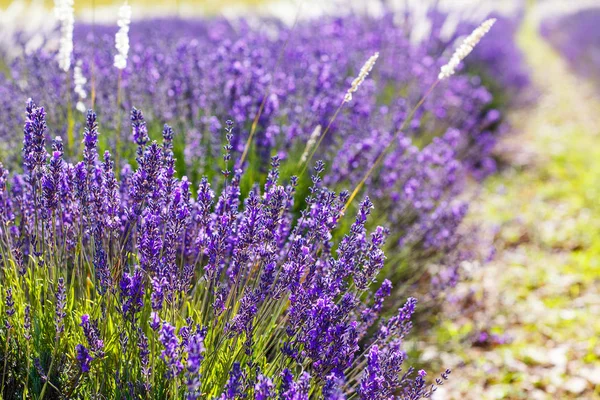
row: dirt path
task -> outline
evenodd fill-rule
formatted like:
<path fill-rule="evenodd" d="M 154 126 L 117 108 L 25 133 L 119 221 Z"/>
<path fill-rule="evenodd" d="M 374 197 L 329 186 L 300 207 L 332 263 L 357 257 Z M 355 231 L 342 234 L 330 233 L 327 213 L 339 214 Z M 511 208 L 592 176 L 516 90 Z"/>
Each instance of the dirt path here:
<path fill-rule="evenodd" d="M 460 302 L 448 306 L 447 314 L 450 319 L 435 333 L 437 344 L 427 348 L 425 354 L 436 360 L 442 350 L 442 365 L 453 368 L 452 380 L 436 394 L 435 399 L 600 399 L 600 103 L 592 88 L 572 75 L 563 61 L 537 33 L 535 19 L 531 14 L 521 30 L 520 41 L 532 69 L 534 82 L 540 92 L 539 101 L 530 108 L 513 112 L 512 121 L 519 135 L 508 136 L 501 147 L 501 152 L 513 166 L 489 180 L 472 206 L 471 219 L 484 222 L 492 233 L 497 252 L 493 263 L 474 271 L 471 282 L 461 284 L 458 289 Z"/>

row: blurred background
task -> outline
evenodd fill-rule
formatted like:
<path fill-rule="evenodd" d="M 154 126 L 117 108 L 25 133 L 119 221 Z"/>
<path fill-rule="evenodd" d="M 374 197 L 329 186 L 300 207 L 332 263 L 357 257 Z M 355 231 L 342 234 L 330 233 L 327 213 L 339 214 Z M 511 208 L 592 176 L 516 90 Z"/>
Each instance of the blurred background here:
<path fill-rule="evenodd" d="M 495 45 L 504 41 L 515 45 L 518 57 L 504 66 L 492 65 L 503 71 L 522 61 L 528 76 L 515 86 L 517 102 L 506 102 L 504 110 L 511 131 L 502 136 L 494 150 L 494 173 L 470 180 L 464 196 L 471 201 L 466 227 L 477 226 L 480 241 L 493 244 L 495 254 L 484 268 L 467 268 L 468 276 L 458 284 L 442 306 L 441 317 L 420 335 L 414 345 L 424 363 L 454 370 L 451 381 L 436 393 L 436 399 L 600 399 L 600 201 L 600 95 L 600 2 L 596 0 L 480 0 L 414 1 L 344 0 L 239 0 L 171 1 L 129 0 L 134 20 L 159 17 L 176 17 L 190 19 L 201 17 L 243 18 L 251 22 L 259 17 L 277 17 L 290 26 L 294 20 L 353 14 L 380 15 L 383 3 L 416 16 L 410 38 L 417 40 L 428 35 L 431 25 L 425 15 L 431 6 L 462 21 L 478 24 L 490 15 L 503 16 L 514 25 L 514 37 L 493 37 Z M 15 32 L 28 31 L 32 38 L 55 29 L 52 1 L 0 1 L 0 45 L 7 59 L 12 58 L 11 45 Z M 123 2 L 104 0 L 76 1 L 76 20 L 116 27 L 117 10 Z M 506 56 L 504 46 L 496 46 L 487 59 L 496 62 L 495 55 Z M 505 93 L 502 80 L 492 93 Z"/>
<path fill-rule="evenodd" d="M 255 12 L 267 12 L 278 13 L 285 9 L 291 11 L 299 5 L 299 0 L 177 0 L 167 1 L 145 0 L 129 0 L 128 3 L 134 8 L 134 17 L 141 17 L 151 15 L 159 15 L 159 12 L 166 12 L 170 15 L 179 15 L 183 17 L 190 17 L 195 15 L 236 12 L 240 10 Z M 436 4 L 443 9 L 453 9 L 457 10 L 476 9 L 483 13 L 487 9 L 511 11 L 522 7 L 527 3 L 535 6 L 544 13 L 562 13 L 578 9 L 593 7 L 598 5 L 597 0 L 576 0 L 570 1 L 556 0 L 433 0 L 416 2 L 412 0 L 384 0 L 383 3 L 390 4 L 397 6 L 422 7 Z M 343 13 L 353 9 L 374 10 L 381 10 L 382 0 L 350 0 L 346 1 L 330 0 L 321 1 L 311 0 L 306 0 L 301 2 L 307 8 L 303 11 L 308 15 L 325 11 Z M 102 12 L 111 8 L 120 6 L 123 2 L 112 0 L 81 0 L 74 3 L 76 13 L 80 16 L 87 16 L 93 14 L 93 10 L 103 17 Z M 55 2 L 48 0 L 0 0 L 0 7 L 5 10 L 24 7 L 30 9 L 42 9 L 51 10 Z"/>

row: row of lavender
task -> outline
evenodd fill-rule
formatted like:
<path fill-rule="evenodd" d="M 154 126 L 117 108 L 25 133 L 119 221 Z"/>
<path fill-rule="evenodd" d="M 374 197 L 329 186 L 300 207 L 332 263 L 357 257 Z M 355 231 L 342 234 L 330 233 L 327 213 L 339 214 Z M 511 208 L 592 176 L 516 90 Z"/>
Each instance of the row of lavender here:
<path fill-rule="evenodd" d="M 361 172 L 370 166 L 397 132 L 411 110 L 436 79 L 444 51 L 450 48 L 454 39 L 475 28 L 470 24 L 458 25 L 455 35 L 442 39 L 440 35 L 446 16 L 433 12 L 431 34 L 416 45 L 409 36 L 411 19 L 399 23 L 397 16 L 391 13 L 377 19 L 354 16 L 301 23 L 292 29 L 276 21 L 265 21 L 257 28 L 243 21 L 201 21 L 158 20 L 134 23 L 130 30 L 131 47 L 127 68 L 121 71 L 113 67 L 115 27 L 76 25 L 74 47 L 75 83 L 53 61 L 55 54 L 40 50 L 14 61 L 4 87 L 7 117 L 3 126 L 6 143 L 17 142 L 14 133 L 22 123 L 21 102 L 32 96 L 41 104 L 48 104 L 48 118 L 55 134 L 69 137 L 68 131 L 81 132 L 80 126 L 70 127 L 72 121 L 82 123 L 82 113 L 67 112 L 79 103 L 85 108 L 93 106 L 102 117 L 105 147 L 118 150 L 118 156 L 133 159 L 132 141 L 127 122 L 132 105 L 142 110 L 152 132 L 157 135 L 166 121 L 177 131 L 174 147 L 178 169 L 195 182 L 203 175 L 219 177 L 216 163 L 223 141 L 223 120 L 232 119 L 236 126 L 232 143 L 234 153 L 242 153 L 253 122 L 261 109 L 248 168 L 254 173 L 241 185 L 245 194 L 257 176 L 264 176 L 272 154 L 281 158 L 284 178 L 290 178 L 313 135 L 325 130 L 338 109 L 350 80 L 366 59 L 378 50 L 380 56 L 370 78 L 340 111 L 316 155 L 329 161 L 326 184 L 342 189 L 354 187 L 362 177 Z M 367 182 L 368 190 L 393 230 L 391 244 L 402 249 L 396 262 L 399 273 L 410 267 L 420 272 L 428 262 L 444 266 L 441 286 L 456 279 L 456 267 L 467 255 L 456 247 L 461 239 L 457 232 L 468 206 L 458 199 L 469 172 L 480 178 L 494 171 L 495 165 L 491 153 L 498 136 L 507 130 L 501 119 L 504 107 L 529 82 L 513 40 L 517 22 L 503 17 L 486 40 L 486 46 L 475 49 L 468 67 L 480 75 L 461 74 L 442 83 L 432 92 L 400 135 L 395 136 L 396 147 L 385 157 L 382 170 Z M 504 89 L 492 94 L 489 87 Z"/>
<path fill-rule="evenodd" d="M 65 161 L 62 140 L 54 139 L 50 155 L 45 149 L 46 111 L 29 101 L 26 108 L 24 175 L 16 175 L 7 189 L 8 171 L 1 169 L 0 192 L 3 264 L 2 393 L 5 398 L 21 398 L 33 394 L 50 398 L 90 398 L 102 394 L 123 398 L 206 398 L 239 399 L 251 394 L 256 399 L 308 399 L 310 395 L 337 400 L 353 393 L 364 399 L 386 398 L 395 393 L 405 393 L 405 399 L 418 399 L 429 395 L 435 386 L 427 385 L 424 371 L 403 370 L 402 340 L 410 329 L 416 302 L 412 297 L 390 319 L 381 319 L 382 304 L 393 288 L 390 281 L 374 282 L 384 263 L 385 230 L 379 227 L 368 236 L 364 225 L 373 205 L 366 197 L 350 230 L 338 245 L 337 256 L 331 255 L 331 238 L 349 194 L 332 192 L 322 185 L 323 164 L 318 162 L 300 222 L 292 221 L 296 179 L 284 186 L 279 183 L 278 163 L 275 159 L 263 189 L 256 185 L 245 199 L 240 198 L 240 172 L 230 172 L 232 146 L 226 145 L 221 164 L 226 186 L 217 194 L 206 179 L 201 180 L 193 197 L 189 180 L 175 178 L 171 136 L 166 134 L 161 144 L 149 142 L 144 122 L 136 118 L 131 125 L 143 144 L 136 149 L 138 166 L 131 176 L 117 180 L 111 153 L 97 154 L 98 122 L 94 113 L 89 111 L 84 132 L 83 161 L 74 165 Z M 436 383 L 440 385 L 450 372 L 444 372 Z"/>
<path fill-rule="evenodd" d="M 92 397 L 103 394 L 124 398 L 207 398 L 306 399 L 310 398 L 417 399 L 429 396 L 436 386 L 426 384 L 426 372 L 402 368 L 406 355 L 402 347 L 417 301 L 407 296 L 420 288 L 430 295 L 457 281 L 459 262 L 470 257 L 467 238 L 457 232 L 468 204 L 458 200 L 469 173 L 481 178 L 494 170 L 491 151 L 503 128 L 501 111 L 528 80 L 519 68 L 498 68 L 509 56 L 519 66 L 514 44 L 489 37 L 496 50 L 475 50 L 470 68 L 504 89 L 504 101 L 497 101 L 479 76 L 452 73 L 494 21 L 489 21 L 461 47 L 447 65 L 439 56 L 454 38 L 440 39 L 444 16 L 432 13 L 432 36 L 417 44 L 410 40 L 410 19 L 401 23 L 390 13 L 377 20 L 356 16 L 302 23 L 291 29 L 271 20 L 254 27 L 243 21 L 152 21 L 133 23 L 130 34 L 131 50 L 127 58 L 114 57 L 114 28 L 76 25 L 73 58 L 59 66 L 45 46 L 11 62 L 0 88 L 5 105 L 1 136 L 9 146 L 15 146 L 17 129 L 22 129 L 20 102 L 30 95 L 48 108 L 27 101 L 22 155 L 6 149 L 5 161 L 15 175 L 2 168 L 0 183 L 2 274 L 1 336 L 2 396 Z M 354 195 L 340 189 L 359 188 L 364 177 L 370 198 L 353 204 Z M 510 21 L 500 20 L 501 36 L 515 34 Z M 314 156 L 329 162 L 317 162 L 310 180 L 304 172 Z M 81 110 L 93 106 L 101 117 Z M 456 35 L 474 28 L 465 24 Z M 119 52 L 129 45 L 120 38 Z M 447 380 L 448 370 L 435 383 Z M 421 107 L 414 108 L 427 92 Z"/>
<path fill-rule="evenodd" d="M 276 21 L 264 21 L 258 29 L 243 21 L 201 21 L 159 20 L 134 23 L 130 33 L 132 45 L 127 68 L 121 71 L 114 67 L 114 26 L 76 25 L 73 60 L 75 75 L 64 76 L 59 65 L 52 62 L 56 55 L 42 48 L 12 62 L 2 86 L 2 92 L 13 95 L 6 98 L 6 116 L 14 119 L 15 126 L 21 126 L 21 102 L 37 92 L 40 102 L 54 106 L 48 119 L 64 133 L 67 129 L 67 108 L 80 108 L 80 123 L 86 109 L 91 107 L 106 115 L 107 128 L 118 129 L 125 143 L 131 140 L 124 122 L 132 106 L 144 110 L 146 117 L 158 126 L 165 122 L 185 127 L 186 158 L 189 163 L 218 154 L 221 142 L 219 130 L 228 116 L 241 127 L 233 149 L 240 150 L 264 97 L 268 97 L 259 121 L 258 151 L 267 155 L 277 150 L 283 158 L 299 140 L 306 142 L 316 126 L 325 127 L 340 103 L 348 82 L 368 57 L 377 51 L 381 54 L 372 79 L 333 127 L 331 135 L 344 142 L 349 126 L 393 132 L 406 114 L 437 77 L 437 72 L 443 61 L 440 57 L 456 38 L 472 31 L 476 25 L 465 23 L 457 27 L 454 35 L 442 39 L 439 33 L 447 16 L 432 13 L 431 35 L 417 44 L 410 41 L 410 19 L 402 23 L 391 13 L 377 19 L 354 16 L 303 23 L 291 29 Z M 485 137 L 496 134 L 495 124 L 499 119 L 498 110 L 529 82 L 514 40 L 516 21 L 501 17 L 488 40 L 488 47 L 475 49 L 467 67 L 478 76 L 463 75 L 433 93 L 405 132 L 409 136 L 430 136 L 419 140 L 423 145 L 450 128 L 460 129 L 470 143 L 469 167 L 485 174 L 494 169 L 488 157 L 492 139 Z M 9 120 L 2 137 L 11 138 Z M 21 38 L 22 46 L 27 47 L 29 38 Z"/>
<path fill-rule="evenodd" d="M 584 77 L 592 80 L 595 84 L 600 85 L 600 31 L 596 28 L 600 20 L 600 8 L 589 8 L 568 14 L 544 19 L 540 27 L 542 35 L 565 57 L 571 67 L 578 73 Z"/>

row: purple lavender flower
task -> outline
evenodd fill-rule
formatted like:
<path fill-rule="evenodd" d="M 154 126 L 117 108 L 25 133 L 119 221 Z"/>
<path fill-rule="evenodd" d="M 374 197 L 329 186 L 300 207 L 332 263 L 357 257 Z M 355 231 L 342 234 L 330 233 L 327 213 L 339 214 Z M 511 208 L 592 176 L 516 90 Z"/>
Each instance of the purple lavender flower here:
<path fill-rule="evenodd" d="M 27 112 L 24 128 L 23 154 L 25 167 L 33 174 L 38 174 L 45 163 L 47 158 L 47 153 L 45 147 L 45 137 L 47 129 L 46 120 L 46 114 L 43 107 L 37 107 L 31 99 L 28 99 L 26 107 Z"/>
<path fill-rule="evenodd" d="M 251 323 L 258 309 L 257 305 L 258 301 L 257 295 L 253 292 L 248 292 L 240 301 L 240 309 L 237 314 L 232 321 L 231 327 L 232 331 L 239 333 L 244 332 L 251 332 L 252 328 Z"/>
<path fill-rule="evenodd" d="M 189 336 L 186 344 L 187 356 L 187 366 L 186 370 L 187 384 L 187 400 L 193 400 L 200 397 L 200 369 L 203 358 L 203 354 L 206 350 L 204 346 L 204 334 L 203 330 Z"/>
<path fill-rule="evenodd" d="M 145 146 L 149 139 L 146 124 L 143 113 L 139 110 L 134 107 L 131 111 L 131 116 L 130 118 L 131 122 L 133 139 L 134 143 L 141 147 Z"/>
<path fill-rule="evenodd" d="M 56 336 L 59 337 L 64 331 L 64 319 L 66 315 L 65 309 L 66 305 L 66 289 L 64 279 L 63 277 L 59 277 L 58 284 L 56 292 L 55 315 L 55 320 Z"/>
<path fill-rule="evenodd" d="M 167 367 L 167 371 L 166 376 L 168 380 L 181 374 L 184 369 L 181 359 L 180 350 L 179 346 L 180 342 L 175 332 L 175 328 L 167 322 L 164 322 L 160 331 L 159 339 L 165 349 L 161 353 L 160 357 L 165 363 Z"/>
<path fill-rule="evenodd" d="M 411 318 L 415 311 L 417 300 L 413 298 L 409 298 L 403 306 L 399 309 L 397 314 L 388 320 L 386 324 L 381 326 L 379 330 L 379 339 L 385 339 L 391 337 L 390 336 L 403 338 L 412 328 Z"/>
<path fill-rule="evenodd" d="M 163 128 L 162 134 L 163 138 L 163 151 L 165 160 L 170 160 L 173 156 L 173 141 L 174 133 L 172 127 L 166 124 L 165 124 Z"/>
<path fill-rule="evenodd" d="M 106 151 L 104 155 L 103 171 L 105 178 L 105 187 L 103 192 L 106 193 L 106 201 L 104 205 L 106 213 L 106 226 L 110 229 L 115 229 L 119 228 L 121 216 L 121 202 L 119 190 L 119 184 L 114 171 L 114 163 L 108 151 Z"/>
<path fill-rule="evenodd" d="M 282 383 L 280 389 L 280 398 L 286 400 L 309 400 L 310 379 L 310 375 L 305 372 L 302 373 L 296 381 L 295 381 L 292 373 L 287 369 L 285 369 L 282 374 Z"/>
<path fill-rule="evenodd" d="M 62 152 L 58 151 L 54 151 L 51 158 L 49 166 L 43 173 L 41 182 L 42 184 L 42 192 L 44 204 L 46 208 L 46 212 L 49 216 L 57 209 L 59 202 L 59 192 L 63 175 L 63 167 Z"/>
<path fill-rule="evenodd" d="M 324 400 L 345 400 L 346 397 L 343 391 L 344 384 L 344 380 L 340 377 L 333 373 L 327 376 L 325 384 L 323 387 L 322 394 Z"/>
<path fill-rule="evenodd" d="M 152 293 L 151 297 L 152 307 L 153 310 L 157 311 L 162 309 L 163 303 L 165 296 L 165 292 L 168 288 L 168 283 L 165 277 L 158 278 L 154 277 L 152 280 Z"/>
<path fill-rule="evenodd" d="M 403 359 L 400 354 L 395 353 L 391 356 L 399 362 L 395 366 L 389 364 L 385 358 L 386 354 L 382 353 L 377 345 L 373 345 L 370 350 L 367 357 L 367 366 L 361 379 L 359 391 L 361 399 L 386 399 L 393 395 L 395 388 L 398 384 L 398 374 L 401 369 Z M 391 371 L 388 367 L 392 367 Z"/>
<path fill-rule="evenodd" d="M 149 357 L 150 355 L 150 351 L 148 343 L 148 339 L 140 328 L 138 331 L 138 346 L 140 359 L 141 371 L 144 378 L 144 387 L 146 392 L 150 391 L 151 387 L 150 383 L 151 369 Z"/>
<path fill-rule="evenodd" d="M 90 371 L 91 365 L 91 361 L 94 359 L 90 355 L 86 347 L 80 344 L 76 345 L 76 353 L 77 353 L 76 357 L 80 368 L 82 373 L 86 373 Z"/>
<path fill-rule="evenodd" d="M 243 388 L 244 382 L 245 377 L 241 369 L 239 362 L 235 362 L 229 372 L 229 378 L 225 388 L 225 392 L 221 395 L 220 400 L 234 400 L 240 396 L 243 392 Z"/>
<path fill-rule="evenodd" d="M 98 321 L 91 321 L 89 315 L 85 314 L 81 316 L 81 321 L 80 325 L 84 332 L 91 354 L 96 358 L 100 358 L 104 357 L 104 341 L 100 337 L 100 333 L 98 327 Z"/>
<path fill-rule="evenodd" d="M 111 285 L 112 279 L 109 269 L 107 255 L 103 245 L 102 236 L 103 231 L 101 226 L 99 223 L 93 228 L 94 243 L 95 247 L 94 252 L 93 264 L 98 285 L 101 293 L 105 293 Z"/>
<path fill-rule="evenodd" d="M 154 142 L 138 154 L 138 161 L 139 167 L 133 175 L 129 196 L 133 201 L 131 207 L 131 218 L 140 216 L 142 211 L 143 203 L 148 200 L 150 195 L 155 191 L 160 189 L 157 185 L 159 177 L 162 157 L 160 147 Z"/>
<path fill-rule="evenodd" d="M 271 379 L 262 374 L 260 374 L 257 379 L 254 389 L 254 396 L 255 400 L 267 400 L 275 398 L 275 392 L 274 385 Z"/>
<path fill-rule="evenodd" d="M 161 321 L 159 316 L 157 312 L 153 311 L 152 311 L 150 319 L 149 324 L 152 330 L 157 331 L 161 326 Z"/>
<path fill-rule="evenodd" d="M 12 292 L 12 288 L 8 288 L 6 291 L 5 304 L 6 312 L 5 310 L 7 317 L 8 317 L 5 325 L 7 330 L 11 328 L 13 326 L 9 323 L 11 318 L 15 313 L 14 305 L 15 305 L 13 298 Z"/>
<path fill-rule="evenodd" d="M 31 308 L 29 304 L 27 304 L 24 311 L 24 326 L 23 324 L 24 332 L 24 338 L 28 341 L 32 340 L 31 339 Z"/>
<path fill-rule="evenodd" d="M 90 173 L 97 160 L 98 156 L 97 150 L 98 136 L 98 131 L 97 116 L 93 110 L 88 110 L 86 119 L 86 123 L 83 136 L 83 142 L 84 146 L 83 155 L 84 162 L 86 166 L 89 174 Z"/>
<path fill-rule="evenodd" d="M 121 298 L 123 302 L 122 309 L 124 316 L 131 321 L 134 322 L 137 314 L 143 306 L 144 287 L 142 271 L 137 267 L 133 274 L 124 273 L 120 283 Z"/>
<path fill-rule="evenodd" d="M 76 164 L 74 177 L 75 197 L 80 201 L 82 209 L 87 210 L 89 200 L 87 192 L 87 177 L 88 175 L 85 163 L 84 162 L 80 162 Z"/>

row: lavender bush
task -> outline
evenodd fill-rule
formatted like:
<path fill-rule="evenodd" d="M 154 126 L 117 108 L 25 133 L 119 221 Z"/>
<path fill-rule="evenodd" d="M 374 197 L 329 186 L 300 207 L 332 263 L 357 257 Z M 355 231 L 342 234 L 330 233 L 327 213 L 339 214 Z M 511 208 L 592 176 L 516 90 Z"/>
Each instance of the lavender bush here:
<path fill-rule="evenodd" d="M 302 22 L 292 30 L 275 20 L 264 21 L 258 28 L 245 21 L 196 21 L 162 20 L 133 22 L 130 31 L 131 47 L 126 68 L 118 71 L 114 66 L 114 27 L 75 25 L 74 73 L 78 86 L 52 62 L 54 56 L 45 47 L 11 63 L 11 77 L 1 89 L 13 95 L 5 98 L 7 116 L 2 137 L 12 138 L 22 118 L 12 103 L 33 93 L 45 103 L 54 105 L 47 118 L 57 133 L 67 137 L 81 131 L 84 114 L 75 110 L 93 104 L 102 117 L 103 129 L 111 133 L 100 139 L 102 148 L 118 148 L 117 170 L 127 160 L 133 161 L 135 153 L 127 126 L 128 110 L 133 106 L 143 108 L 148 130 L 156 136 L 163 128 L 157 121 L 167 121 L 182 133 L 172 142 L 178 170 L 197 182 L 203 174 L 216 181 L 221 180 L 217 162 L 223 141 L 221 133 L 225 119 L 235 120 L 235 134 L 231 143 L 233 154 L 242 154 L 255 119 L 256 129 L 240 186 L 244 196 L 257 180 L 265 181 L 270 158 L 275 154 L 281 161 L 282 176 L 289 179 L 311 150 L 307 144 L 314 143 L 314 133 L 329 129 L 315 156 L 331 161 L 325 179 L 328 187 L 355 187 L 362 174 L 393 138 L 395 148 L 386 155 L 382 169 L 365 183 L 378 208 L 377 220 L 393 228 L 387 246 L 393 249 L 398 266 L 394 283 L 404 277 L 422 281 L 432 276 L 438 290 L 456 281 L 460 261 L 471 256 L 462 245 L 467 240 L 457 232 L 468 208 L 466 202 L 458 200 L 468 173 L 480 178 L 496 170 L 491 154 L 498 136 L 506 130 L 502 120 L 502 106 L 477 76 L 461 73 L 440 84 L 429 96 L 400 135 L 393 136 L 404 123 L 410 111 L 437 78 L 438 72 L 445 60 L 438 57 L 457 37 L 435 40 L 439 35 L 435 23 L 430 38 L 417 45 L 409 39 L 410 21 L 400 26 L 391 12 L 376 20 L 357 15 Z M 345 92 L 360 67 L 376 50 L 381 54 L 369 78 L 335 118 Z M 518 89 L 524 82 L 518 57 L 512 68 L 502 68 L 502 87 Z M 489 51 L 498 58 L 518 54 L 505 41 L 495 40 L 494 45 L 511 51 Z M 487 65 L 490 57 L 476 49 L 473 65 Z M 514 28 L 505 22 L 497 37 L 511 38 Z M 67 148 L 68 157 L 81 150 L 74 139 L 74 149 Z M 304 205 L 301 199 L 294 210 L 298 213 Z M 473 27 L 465 23 L 458 34 Z"/>
<path fill-rule="evenodd" d="M 191 182 L 185 177 L 177 178 L 173 148 L 177 136 L 165 125 L 161 144 L 152 139 L 138 109 L 131 112 L 132 135 L 136 138 L 136 168 L 124 164 L 119 180 L 111 153 L 98 154 L 99 122 L 94 111 L 87 112 L 82 145 L 83 160 L 74 164 L 65 160 L 63 140 L 56 136 L 48 152 L 46 110 L 27 101 L 23 148 L 23 173 L 10 173 L 0 166 L 0 248 L 2 252 L 0 319 L 0 357 L 2 398 L 115 398 L 306 399 L 310 398 L 417 399 L 428 397 L 449 376 L 446 370 L 434 385 L 426 383 L 425 372 L 406 367 L 402 341 L 410 329 L 416 301 L 410 297 L 391 318 L 380 319 L 383 303 L 393 288 L 389 280 L 375 280 L 386 259 L 382 250 L 388 231 L 380 226 L 368 234 L 365 225 L 373 205 L 367 197 L 361 203 L 353 223 L 339 242 L 331 242 L 349 193 L 336 193 L 323 186 L 324 163 L 317 161 L 305 207 L 296 221 L 292 216 L 297 179 L 280 182 L 278 157 L 274 157 L 265 184 L 254 184 L 245 197 L 239 193 L 243 170 L 234 169 L 232 121 L 225 124 L 226 138 L 219 182 L 215 187 L 202 177 L 193 196 Z"/>

